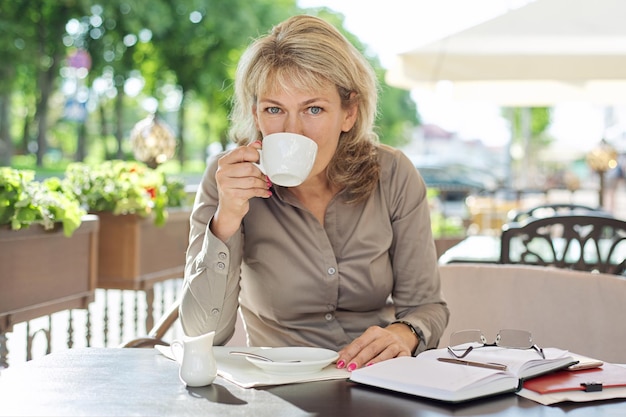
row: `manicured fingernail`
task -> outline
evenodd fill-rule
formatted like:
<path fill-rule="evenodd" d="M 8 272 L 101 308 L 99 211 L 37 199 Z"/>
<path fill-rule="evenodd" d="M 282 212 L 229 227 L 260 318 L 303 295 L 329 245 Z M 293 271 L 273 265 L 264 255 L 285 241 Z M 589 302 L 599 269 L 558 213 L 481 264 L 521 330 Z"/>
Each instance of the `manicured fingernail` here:
<path fill-rule="evenodd" d="M 343 369 L 345 366 L 345 362 L 342 360 L 341 360 L 337 362 L 336 367 L 339 369 Z"/>
<path fill-rule="evenodd" d="M 358 366 L 354 363 L 350 363 L 347 368 L 348 371 L 354 371 L 357 367 Z"/>
<path fill-rule="evenodd" d="M 370 362 L 366 364 L 366 367 L 368 367 L 374 364 L 373 362 Z"/>

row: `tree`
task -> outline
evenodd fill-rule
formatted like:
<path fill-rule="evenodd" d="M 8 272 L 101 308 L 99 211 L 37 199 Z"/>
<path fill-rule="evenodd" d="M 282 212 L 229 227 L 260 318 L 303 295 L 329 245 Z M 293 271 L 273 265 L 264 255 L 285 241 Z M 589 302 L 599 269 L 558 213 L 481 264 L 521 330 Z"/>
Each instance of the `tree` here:
<path fill-rule="evenodd" d="M 385 69 L 381 65 L 378 57 L 369 55 L 366 46 L 355 36 L 344 29 L 344 16 L 324 8 L 319 8 L 314 11 L 319 16 L 335 25 L 357 49 L 367 57 L 376 72 L 380 87 L 379 98 L 379 116 L 377 120 L 377 132 L 381 141 L 392 146 L 398 146 L 406 144 L 410 139 L 410 131 L 421 123 L 416 104 L 411 97 L 409 91 L 390 86 L 384 80 Z"/>
<path fill-rule="evenodd" d="M 158 56 L 149 52 L 154 49 L 151 43 L 154 35 L 176 23 L 168 8 L 172 0 L 154 0 L 149 2 L 120 0 L 112 0 L 102 3 L 94 3 L 90 10 L 90 15 L 82 18 L 85 28 L 75 40 L 74 46 L 88 50 L 92 59 L 91 83 L 108 73 L 115 90 L 112 120 L 115 124 L 113 129 L 117 144 L 116 158 L 123 158 L 124 122 L 126 113 L 124 105 L 126 83 L 133 77 L 146 81 L 145 77 L 154 76 L 154 71 L 149 71 Z M 106 132 L 106 113 L 103 101 L 99 102 L 101 118 L 101 133 Z M 155 85 L 156 80 L 148 78 L 149 85 Z"/>
<path fill-rule="evenodd" d="M 111 0 L 104 2 L 93 0 L 11 0 L 0 2 L 0 54 L 8 59 L 0 60 L 0 162 L 10 161 L 11 133 L 19 123 L 23 123 L 23 151 L 30 147 L 30 123 L 37 122 L 37 165 L 42 166 L 49 132 L 61 132 L 67 144 L 68 127 L 57 128 L 64 117 L 58 108 L 50 109 L 49 97 L 67 93 L 59 87 L 67 85 L 69 69 L 63 61 L 77 52 L 88 51 L 91 69 L 80 77 L 81 88 L 88 93 L 89 118 L 78 123 L 75 159 L 80 159 L 98 143 L 88 141 L 91 134 L 103 143 L 113 131 L 117 150 L 110 153 L 105 145 L 105 157 L 124 158 L 123 146 L 126 134 L 147 108 L 140 105 L 141 100 L 149 99 L 162 104 L 172 101 L 169 91 L 178 91 L 182 97 L 178 111 L 179 156 L 181 163 L 187 158 L 186 143 L 193 140 L 193 146 L 205 148 L 210 142 L 219 141 L 226 146 L 234 72 L 240 56 L 252 39 L 266 33 L 275 24 L 296 13 L 316 13 L 335 24 L 362 52 L 366 49 L 353 35 L 343 30 L 343 17 L 327 10 L 299 10 L 294 0 L 260 0 L 253 2 L 242 0 Z M 379 129 L 382 142 L 401 145 L 409 128 L 419 123 L 417 111 L 407 92 L 389 87 L 384 82 L 382 69 L 376 57 L 370 57 L 381 83 Z M 136 97 L 127 94 L 126 89 L 134 81 L 143 87 Z M 190 109 L 197 113 L 192 118 L 185 113 Z M 20 118 L 10 119 L 9 114 L 20 114 Z M 9 112 L 12 103 L 18 110 Z"/>
<path fill-rule="evenodd" d="M 238 58 L 250 39 L 264 32 L 272 25 L 287 17 L 296 8 L 294 0 L 269 0 L 250 2 L 246 0 L 214 0 L 208 4 L 204 1 L 194 0 L 170 2 L 170 14 L 176 16 L 176 24 L 170 26 L 155 37 L 154 41 L 166 67 L 175 74 L 177 84 L 181 88 L 183 97 L 179 112 L 178 124 L 179 128 L 179 158 L 182 165 L 185 157 L 185 141 L 186 125 L 185 108 L 190 99 L 190 94 L 194 93 L 195 99 L 204 102 L 208 113 L 207 120 L 211 120 L 214 139 L 219 139 L 225 145 L 228 114 L 230 110 L 231 83 Z"/>
<path fill-rule="evenodd" d="M 421 123 L 416 104 L 411 97 L 408 91 L 387 85 L 384 81 L 384 71 L 378 69 L 379 78 L 381 85 L 380 102 L 379 107 L 381 113 L 377 123 L 381 142 L 394 146 L 406 145 L 411 140 L 410 132 Z"/>
<path fill-rule="evenodd" d="M 25 18 L 27 6 L 24 2 L 6 2 L 0 3 L 0 54 L 3 58 L 0 62 L 0 165 L 9 165 L 13 152 L 13 142 L 11 137 L 10 118 L 13 92 L 20 88 L 27 89 L 26 85 L 20 86 L 20 82 L 34 77 L 34 67 L 36 63 L 33 58 L 35 54 L 35 46 L 33 25 L 27 23 Z M 29 89 L 34 92 L 35 87 Z"/>
<path fill-rule="evenodd" d="M 29 40 L 36 48 L 35 61 L 37 76 L 36 80 L 38 93 L 35 117 L 38 123 L 37 136 L 37 166 L 41 167 L 47 147 L 48 109 L 48 103 L 58 77 L 58 72 L 66 53 L 66 48 L 63 42 L 63 37 L 66 23 L 73 17 L 83 15 L 84 9 L 81 3 L 75 0 L 40 0 L 37 7 L 25 7 L 23 17 L 27 20 L 23 23 L 32 25 L 34 32 Z"/>
<path fill-rule="evenodd" d="M 532 178 L 539 174 L 536 171 L 537 165 L 535 160 L 539 152 L 551 143 L 553 139 L 546 133 L 550 125 L 552 109 L 548 107 L 528 107 L 524 108 L 504 108 L 503 111 L 508 117 L 510 121 L 512 134 L 510 148 L 512 161 L 511 168 L 518 172 L 514 176 L 523 181 L 520 186 L 528 186 Z"/>

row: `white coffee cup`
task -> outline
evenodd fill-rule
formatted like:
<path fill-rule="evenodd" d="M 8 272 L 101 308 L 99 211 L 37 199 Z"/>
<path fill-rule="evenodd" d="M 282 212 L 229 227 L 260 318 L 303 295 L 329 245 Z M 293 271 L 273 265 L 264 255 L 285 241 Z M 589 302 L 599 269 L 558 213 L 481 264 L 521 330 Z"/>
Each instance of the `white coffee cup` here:
<path fill-rule="evenodd" d="M 263 138 L 262 143 L 262 149 L 259 151 L 260 159 L 257 165 L 262 172 L 269 177 L 270 181 L 275 184 L 287 187 L 292 187 L 297 186 L 306 180 L 314 164 L 317 152 L 317 143 L 305 136 L 293 133 L 282 132 L 268 135 Z"/>

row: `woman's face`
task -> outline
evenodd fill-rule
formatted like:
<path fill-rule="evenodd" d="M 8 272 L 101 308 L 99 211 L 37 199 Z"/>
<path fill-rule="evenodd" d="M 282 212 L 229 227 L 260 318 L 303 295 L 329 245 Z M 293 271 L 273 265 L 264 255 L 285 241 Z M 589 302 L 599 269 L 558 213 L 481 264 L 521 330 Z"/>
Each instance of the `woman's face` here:
<path fill-rule="evenodd" d="M 255 108 L 253 109 L 257 126 L 263 136 L 274 133 L 283 132 L 297 133 L 309 137 L 318 144 L 318 153 L 310 177 L 323 174 L 336 150 L 341 132 L 349 131 L 354 124 L 356 117 L 356 104 L 349 109 L 342 108 L 339 94 L 336 87 L 330 82 L 322 88 L 312 91 L 302 91 L 289 86 L 287 89 L 273 88 L 266 89 L 267 93 L 259 95 Z"/>

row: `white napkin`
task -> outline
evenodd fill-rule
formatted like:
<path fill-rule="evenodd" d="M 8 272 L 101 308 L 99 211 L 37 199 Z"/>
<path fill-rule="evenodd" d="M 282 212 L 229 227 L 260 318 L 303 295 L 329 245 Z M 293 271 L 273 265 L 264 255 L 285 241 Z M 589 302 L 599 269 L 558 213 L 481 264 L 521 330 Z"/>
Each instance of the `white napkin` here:
<path fill-rule="evenodd" d="M 174 355 L 171 346 L 155 345 L 155 349 L 166 357 L 172 360 L 179 362 L 175 356 Z"/>
<path fill-rule="evenodd" d="M 335 364 L 331 364 L 324 368 L 318 372 L 301 375 L 280 375 L 267 373 L 252 364 L 242 356 L 229 355 L 229 351 L 253 351 L 259 349 L 257 348 L 222 346 L 215 346 L 213 349 L 217 364 L 219 376 L 235 384 L 245 388 L 308 382 L 325 380 L 342 379 L 348 379 L 351 373 L 344 369 L 337 369 Z M 155 349 L 170 359 L 176 360 L 171 348 L 167 346 L 156 345 Z"/>

